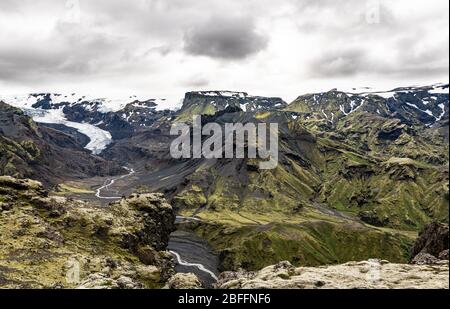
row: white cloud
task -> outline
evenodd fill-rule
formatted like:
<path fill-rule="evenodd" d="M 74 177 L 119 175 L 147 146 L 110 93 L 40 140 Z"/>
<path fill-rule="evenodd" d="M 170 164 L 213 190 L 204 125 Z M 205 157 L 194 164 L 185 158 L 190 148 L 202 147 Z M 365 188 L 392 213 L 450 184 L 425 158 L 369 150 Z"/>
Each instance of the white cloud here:
<path fill-rule="evenodd" d="M 373 9 L 374 0 L 279 0 L 168 0 L 79 0 L 80 15 L 70 12 L 74 1 L 46 0 L 38 1 L 26 0 L 2 1 L 0 7 L 0 93 L 48 91 L 69 91 L 94 93 L 101 96 L 146 95 L 150 97 L 166 97 L 171 105 L 177 104 L 184 93 L 198 88 L 239 90 L 261 95 L 281 96 L 288 101 L 307 91 L 324 90 L 343 86 L 352 87 L 369 86 L 389 88 L 402 85 L 429 83 L 448 80 L 449 1 L 445 0 L 380 0 L 379 23 L 371 23 L 366 17 L 368 9 Z"/>

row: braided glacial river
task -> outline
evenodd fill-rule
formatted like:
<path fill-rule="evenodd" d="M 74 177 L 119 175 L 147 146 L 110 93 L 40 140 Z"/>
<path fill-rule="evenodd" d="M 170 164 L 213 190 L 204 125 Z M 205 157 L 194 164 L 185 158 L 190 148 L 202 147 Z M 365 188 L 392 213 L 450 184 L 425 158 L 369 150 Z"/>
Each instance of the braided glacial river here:
<path fill-rule="evenodd" d="M 168 249 L 172 254 L 176 263 L 176 271 L 183 273 L 195 273 L 202 283 L 206 288 L 210 288 L 217 280 L 219 273 L 218 267 L 219 263 L 219 259 L 210 246 L 205 240 L 192 233 L 183 231 L 177 231 L 172 234 L 169 242 Z"/>

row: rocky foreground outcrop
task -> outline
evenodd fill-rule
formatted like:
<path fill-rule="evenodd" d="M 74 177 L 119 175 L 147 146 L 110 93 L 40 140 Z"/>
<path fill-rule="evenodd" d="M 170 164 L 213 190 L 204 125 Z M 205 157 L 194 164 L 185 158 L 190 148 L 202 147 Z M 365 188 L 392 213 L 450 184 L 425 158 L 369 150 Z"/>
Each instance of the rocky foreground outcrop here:
<path fill-rule="evenodd" d="M 163 287 L 168 279 L 174 274 L 171 255 L 166 249 L 170 234 L 174 229 L 175 214 L 172 208 L 160 194 L 131 195 L 131 197 L 102 208 L 93 207 L 86 203 L 60 197 L 49 196 L 39 182 L 28 180 L 20 180 L 5 176 L 0 176 L 0 288 L 156 288 Z"/>
<path fill-rule="evenodd" d="M 288 262 L 282 262 L 274 266 L 267 267 L 258 272 L 226 272 L 221 275 L 217 284 L 217 288 L 224 289 L 436 289 L 449 289 L 449 266 L 448 261 L 441 261 L 434 265 L 418 265 L 394 264 L 380 260 L 370 260 L 361 262 L 352 262 L 341 265 L 317 267 L 304 267 L 296 268 Z"/>
<path fill-rule="evenodd" d="M 177 273 L 169 279 L 164 289 L 200 289 L 202 288 L 202 284 L 199 279 L 195 274 L 191 273 Z"/>

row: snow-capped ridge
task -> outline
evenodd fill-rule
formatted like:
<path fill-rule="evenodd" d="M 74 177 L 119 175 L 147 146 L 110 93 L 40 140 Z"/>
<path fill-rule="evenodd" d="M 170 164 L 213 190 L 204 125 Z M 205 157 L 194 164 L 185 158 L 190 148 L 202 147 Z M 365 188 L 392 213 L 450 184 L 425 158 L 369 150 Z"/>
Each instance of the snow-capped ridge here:
<path fill-rule="evenodd" d="M 383 117 L 398 117 L 398 114 L 406 122 L 410 121 L 423 124 L 430 127 L 443 120 L 448 119 L 449 103 L 449 84 L 441 83 L 428 86 L 418 86 L 400 87 L 387 91 L 372 89 L 368 87 L 345 89 L 338 89 L 336 88 L 326 92 L 305 94 L 299 97 L 290 105 L 289 110 L 305 112 L 313 112 L 320 118 L 329 121 L 336 115 L 336 119 L 346 117 L 357 111 L 374 114 Z"/>
<path fill-rule="evenodd" d="M 197 105 L 203 107 L 208 106 L 212 107 L 217 111 L 222 111 L 228 108 L 237 108 L 245 112 L 265 111 L 282 109 L 288 105 L 280 97 L 276 97 L 253 96 L 245 92 L 225 91 L 194 91 L 192 92 L 187 92 L 183 101 L 183 105 L 182 109 Z"/>
<path fill-rule="evenodd" d="M 449 94 L 449 84 L 442 83 L 439 83 L 428 86 L 419 86 L 399 87 L 391 90 L 387 90 L 374 89 L 369 87 L 357 88 L 352 88 L 352 90 L 344 89 L 337 90 L 343 92 L 350 96 L 354 95 L 365 96 L 372 95 L 376 95 L 382 97 L 386 99 L 394 97 L 398 93 L 405 93 L 421 91 L 427 92 L 431 94 Z M 366 91 L 360 91 L 364 89 Z"/>
<path fill-rule="evenodd" d="M 244 92 L 224 91 L 200 91 L 196 92 L 193 92 L 203 96 L 218 97 L 226 97 L 245 98 L 249 97 L 248 93 Z"/>
<path fill-rule="evenodd" d="M 6 103 L 19 108 L 33 108 L 33 105 L 40 104 L 45 104 L 48 108 L 59 108 L 59 105 L 73 106 L 78 105 L 84 105 L 87 110 L 91 110 L 95 108 L 95 110 L 101 113 L 117 112 L 125 108 L 130 103 L 138 101 L 139 102 L 147 102 L 151 101 L 155 104 L 154 109 L 158 111 L 169 110 L 166 99 L 162 98 L 151 98 L 133 95 L 131 96 L 119 98 L 104 98 L 91 95 L 72 93 L 62 94 L 64 93 L 31 93 L 33 94 L 12 95 L 4 96 L 0 95 L 0 99 Z"/>

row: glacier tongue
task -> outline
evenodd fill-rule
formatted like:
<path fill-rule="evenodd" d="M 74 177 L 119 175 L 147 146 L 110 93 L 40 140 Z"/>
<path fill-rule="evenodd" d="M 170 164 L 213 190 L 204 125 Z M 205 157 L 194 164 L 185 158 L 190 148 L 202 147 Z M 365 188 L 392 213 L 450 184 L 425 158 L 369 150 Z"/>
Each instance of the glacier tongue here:
<path fill-rule="evenodd" d="M 108 145 L 112 143 L 112 137 L 110 133 L 95 126 L 87 123 L 78 123 L 69 121 L 66 119 L 62 109 L 42 110 L 38 109 L 26 110 L 32 116 L 34 121 L 38 123 L 61 124 L 73 128 L 77 130 L 81 133 L 89 137 L 90 141 L 85 147 L 86 149 L 91 150 L 93 154 L 97 155 L 101 153 Z"/>

